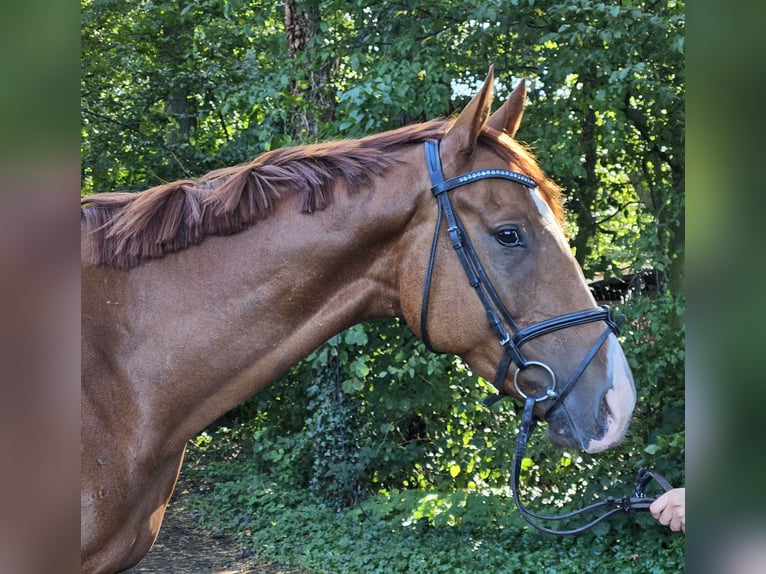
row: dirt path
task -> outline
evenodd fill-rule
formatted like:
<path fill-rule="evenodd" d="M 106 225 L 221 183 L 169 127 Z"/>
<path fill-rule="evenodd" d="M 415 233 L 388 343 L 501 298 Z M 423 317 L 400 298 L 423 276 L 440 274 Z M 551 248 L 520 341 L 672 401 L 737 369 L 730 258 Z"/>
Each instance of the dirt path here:
<path fill-rule="evenodd" d="M 274 563 L 261 563 L 254 559 L 242 558 L 242 552 L 233 536 L 215 535 L 200 529 L 195 523 L 188 510 L 184 507 L 183 498 L 174 497 L 165 516 L 159 536 L 151 550 L 139 564 L 123 574 L 301 574 L 301 571 L 284 567 Z"/>

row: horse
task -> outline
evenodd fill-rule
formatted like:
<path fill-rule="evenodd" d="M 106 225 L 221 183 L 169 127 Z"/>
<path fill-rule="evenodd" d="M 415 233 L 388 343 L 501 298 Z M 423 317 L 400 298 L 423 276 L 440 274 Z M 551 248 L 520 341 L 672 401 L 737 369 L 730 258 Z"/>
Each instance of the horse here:
<path fill-rule="evenodd" d="M 563 232 L 562 190 L 544 174 L 530 151 L 514 139 L 522 117 L 527 88 L 522 80 L 495 113 L 491 113 L 494 75 L 491 67 L 484 83 L 456 119 L 438 119 L 370 136 L 273 150 L 245 164 L 216 170 L 198 179 L 168 183 L 137 193 L 101 193 L 81 199 L 82 386 L 81 413 L 81 565 L 85 574 L 114 573 L 135 565 L 153 545 L 180 471 L 187 441 L 223 414 L 254 395 L 335 334 L 361 321 L 398 316 L 433 350 L 460 356 L 475 373 L 496 384 L 499 396 L 535 400 L 534 417 L 545 421 L 552 444 L 595 453 L 615 446 L 624 436 L 635 405 L 635 385 L 609 313 L 597 307 Z"/>

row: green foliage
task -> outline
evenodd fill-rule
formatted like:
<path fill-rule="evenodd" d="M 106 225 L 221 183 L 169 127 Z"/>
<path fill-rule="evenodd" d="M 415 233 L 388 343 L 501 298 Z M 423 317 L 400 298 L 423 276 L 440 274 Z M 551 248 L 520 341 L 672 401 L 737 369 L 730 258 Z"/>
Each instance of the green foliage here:
<path fill-rule="evenodd" d="M 255 459 L 213 463 L 191 478 L 208 480 L 212 491 L 195 500 L 202 525 L 239 532 L 243 543 L 261 557 L 306 568 L 313 572 L 469 572 L 492 567 L 507 571 L 581 572 L 674 572 L 684 570 L 684 541 L 645 515 L 619 516 L 574 539 L 556 539 L 529 530 L 516 511 L 507 486 L 517 420 L 509 401 L 488 409 L 477 406 L 486 389 L 462 368 L 424 351 L 418 341 L 392 321 L 359 325 L 313 355 L 314 366 L 326 364 L 334 351 L 348 373 L 344 404 L 353 403 L 344 428 L 353 430 L 355 453 L 336 448 L 324 462 L 312 447 L 318 428 L 309 423 L 293 434 L 275 438 L 270 427 L 259 433 L 257 442 L 270 435 L 268 446 L 256 449 L 260 456 L 270 458 L 270 466 Z M 596 456 L 552 450 L 541 432 L 534 435 L 523 466 L 522 486 L 526 504 L 551 513 L 579 508 L 596 496 L 630 494 L 636 471 L 643 466 L 660 472 L 677 485 L 683 484 L 684 435 L 683 430 L 683 332 L 671 328 L 672 318 L 683 309 L 682 299 L 666 293 L 653 299 L 639 298 L 627 302 L 625 311 L 644 315 L 624 330 L 625 346 L 638 383 L 639 405 L 634 424 L 622 447 Z M 331 494 L 342 471 L 317 474 L 336 462 L 339 451 L 352 463 L 355 486 L 368 492 L 343 504 L 317 487 L 318 479 Z M 422 375 L 430 369 L 441 380 L 456 382 L 447 386 L 429 385 Z M 349 439 L 346 433 L 324 436 L 326 444 Z M 320 411 L 311 401 L 305 406 L 309 421 Z M 324 381 L 335 398 L 338 388 Z M 318 400 L 319 388 L 306 393 Z M 301 478 L 298 468 L 313 468 Z M 350 367 L 355 364 L 370 367 L 361 370 Z"/>
<path fill-rule="evenodd" d="M 379 494 L 352 508 L 340 512 L 315 502 L 303 492 L 288 485 L 265 480 L 250 466 L 234 481 L 216 484 L 213 493 L 186 498 L 205 526 L 239 531 L 243 544 L 259 557 L 304 568 L 309 572 L 338 574 L 410 572 L 415 573 L 447 572 L 470 573 L 477 571 L 575 573 L 659 573 L 683 571 L 684 550 L 683 538 L 669 533 L 651 520 L 625 521 L 610 535 L 588 535 L 577 538 L 552 538 L 530 530 L 512 509 L 512 501 L 498 493 L 477 493 L 404 490 Z"/>
<path fill-rule="evenodd" d="M 312 446 L 312 474 L 308 489 L 312 495 L 325 501 L 335 508 L 347 506 L 357 501 L 360 495 L 359 486 L 363 469 L 359 461 L 358 445 L 355 439 L 355 421 L 352 410 L 345 398 L 341 387 L 342 381 L 338 353 L 339 337 L 335 337 L 327 346 L 329 356 L 320 367 L 308 392 L 312 400 L 309 404 L 310 415 L 306 425 L 305 438 Z M 365 337 L 360 337 L 358 331 L 350 330 L 345 334 L 347 344 L 363 344 Z"/>

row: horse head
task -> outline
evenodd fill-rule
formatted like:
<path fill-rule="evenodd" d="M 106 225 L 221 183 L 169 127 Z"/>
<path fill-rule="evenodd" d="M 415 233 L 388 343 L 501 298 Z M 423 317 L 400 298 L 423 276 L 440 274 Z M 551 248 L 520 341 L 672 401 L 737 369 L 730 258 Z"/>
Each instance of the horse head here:
<path fill-rule="evenodd" d="M 617 326 L 608 312 L 597 307 L 563 232 L 559 188 L 546 178 L 529 152 L 513 139 L 521 121 L 526 87 L 521 83 L 498 110 L 491 115 L 493 73 L 491 69 L 485 83 L 438 142 L 426 143 L 426 158 L 431 176 L 430 216 L 423 218 L 411 247 L 407 275 L 419 279 L 410 281 L 402 304 L 406 320 L 431 348 L 461 356 L 474 372 L 494 383 L 500 392 L 522 401 L 536 398 L 535 417 L 548 421 L 548 436 L 553 444 L 594 453 L 616 446 L 626 432 L 635 403 L 635 389 L 630 369 L 616 336 Z"/>

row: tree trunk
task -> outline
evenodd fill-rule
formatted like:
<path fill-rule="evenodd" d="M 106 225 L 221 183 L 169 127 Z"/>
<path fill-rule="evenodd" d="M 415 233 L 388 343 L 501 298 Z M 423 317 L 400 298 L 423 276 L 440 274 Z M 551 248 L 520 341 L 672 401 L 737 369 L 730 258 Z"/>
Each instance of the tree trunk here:
<path fill-rule="evenodd" d="M 168 95 L 165 100 L 164 110 L 167 115 L 175 121 L 168 124 L 166 131 L 166 141 L 169 146 L 173 146 L 183 143 L 188 142 L 191 130 L 196 124 L 196 119 L 189 105 L 187 95 L 180 91 L 179 92 Z"/>
<path fill-rule="evenodd" d="M 318 2 L 310 0 L 285 0 L 285 24 L 289 56 L 293 60 L 295 73 L 290 82 L 291 93 L 302 98 L 303 104 L 296 117 L 297 121 L 293 128 L 293 136 L 302 141 L 316 141 L 319 136 L 319 124 L 331 120 L 334 114 L 335 103 L 332 95 L 328 91 L 331 63 L 322 60 L 313 48 L 314 40 L 318 35 L 321 18 Z"/>
<path fill-rule="evenodd" d="M 596 125 L 596 115 L 594 109 L 589 106 L 583 117 L 582 124 L 581 149 L 583 150 L 585 175 L 581 178 L 576 178 L 576 195 L 572 199 L 572 205 L 577 225 L 577 232 L 572 242 L 572 246 L 575 252 L 575 258 L 583 268 L 591 252 L 590 238 L 598 233 L 597 224 L 591 212 L 591 207 L 596 196 L 599 185 L 599 180 L 596 172 L 597 156 Z"/>
<path fill-rule="evenodd" d="M 166 129 L 166 142 L 169 148 L 188 142 L 192 128 L 196 125 L 196 114 L 192 104 L 189 99 L 190 89 L 183 80 L 177 79 L 185 77 L 188 64 L 187 60 L 193 51 L 191 25 L 181 16 L 173 12 L 162 13 L 161 37 L 157 39 L 161 64 L 168 72 L 167 90 L 164 100 L 164 110 L 170 120 Z"/>

